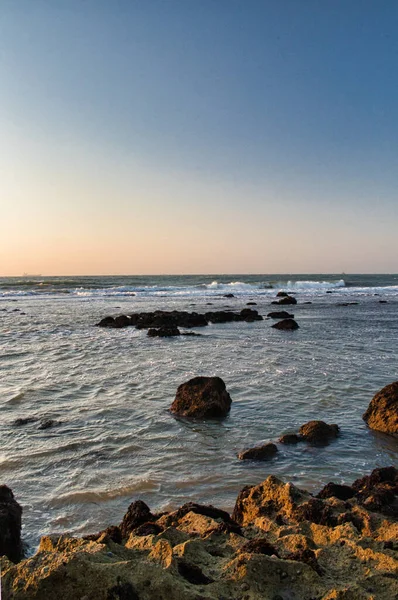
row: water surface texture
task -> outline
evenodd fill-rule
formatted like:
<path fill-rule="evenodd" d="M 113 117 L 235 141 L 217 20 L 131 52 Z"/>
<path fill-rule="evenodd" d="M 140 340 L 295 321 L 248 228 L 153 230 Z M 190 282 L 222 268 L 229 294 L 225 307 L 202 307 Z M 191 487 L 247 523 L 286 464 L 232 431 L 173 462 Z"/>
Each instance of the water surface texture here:
<path fill-rule="evenodd" d="M 397 378 L 398 302 L 398 275 L 341 275 L 166 276 L 156 277 L 28 277 L 0 279 L 0 396 L 1 416 L 0 481 L 10 486 L 23 507 L 24 539 L 34 548 L 42 534 L 67 531 L 84 535 L 120 521 L 130 502 L 141 497 L 153 510 L 173 508 L 189 500 L 211 503 L 230 511 L 242 486 L 259 482 L 271 473 L 314 491 L 330 480 L 347 483 L 376 467 L 397 464 L 398 444 L 395 438 L 368 430 L 361 417 L 374 393 Z M 202 337 L 148 338 L 146 330 L 98 328 L 94 326 L 102 317 L 158 309 L 175 309 L 201 312 L 226 309 L 242 310 L 250 300 L 263 317 L 272 310 L 277 290 L 292 291 L 299 303 L 285 308 L 294 313 L 300 329 L 292 333 L 271 329 L 272 321 L 218 324 L 196 329 Z M 224 379 L 233 401 L 229 417 L 221 422 L 189 422 L 174 418 L 168 411 L 179 384 L 196 375 L 218 375 Z M 235 457 L 242 448 L 277 439 L 285 432 L 295 431 L 309 419 L 321 419 L 341 426 L 341 436 L 327 447 L 279 446 L 278 454 L 268 462 L 241 462 Z M 17 427 L 14 420 L 31 417 L 61 421 L 57 427 L 41 430 L 37 421 Z M 225 293 L 233 293 L 235 298 L 224 298 Z M 346 307 L 339 303 L 358 302 Z"/>

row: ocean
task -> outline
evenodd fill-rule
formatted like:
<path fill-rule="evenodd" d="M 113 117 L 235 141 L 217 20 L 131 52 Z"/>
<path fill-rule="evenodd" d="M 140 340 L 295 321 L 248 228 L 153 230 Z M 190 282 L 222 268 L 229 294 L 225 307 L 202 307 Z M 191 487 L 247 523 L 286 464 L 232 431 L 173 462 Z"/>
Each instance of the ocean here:
<path fill-rule="evenodd" d="M 130 502 L 142 498 L 154 511 L 175 508 L 187 501 L 206 502 L 231 511 L 238 492 L 244 485 L 258 483 L 272 474 L 315 492 L 329 481 L 348 483 L 377 467 L 397 464 L 398 439 L 369 430 L 361 418 L 375 392 L 398 378 L 398 275 L 280 275 L 240 275 L 57 277 L 28 276 L 0 279 L 0 402 L 1 412 L 0 461 L 1 483 L 8 484 L 23 507 L 23 538 L 33 552 L 41 535 L 62 531 L 83 535 L 120 522 Z M 227 309 L 240 310 L 250 301 L 263 317 L 276 308 L 271 303 L 279 290 L 291 292 L 297 299 L 297 306 L 280 307 L 294 313 L 299 329 L 294 332 L 273 330 L 271 320 L 217 324 L 197 329 L 201 337 L 149 338 L 145 329 L 102 329 L 94 326 L 103 317 L 158 309 L 202 312 Z M 179 384 L 197 375 L 219 375 L 225 382 L 232 399 L 231 414 L 221 422 L 191 422 L 175 418 L 168 410 Z M 340 425 L 341 435 L 327 447 L 279 445 L 279 452 L 268 462 L 238 461 L 237 454 L 242 449 L 277 439 L 313 418 Z M 40 430 L 40 419 L 54 419 L 56 426 Z M 16 419 L 38 419 L 17 427 Z"/>

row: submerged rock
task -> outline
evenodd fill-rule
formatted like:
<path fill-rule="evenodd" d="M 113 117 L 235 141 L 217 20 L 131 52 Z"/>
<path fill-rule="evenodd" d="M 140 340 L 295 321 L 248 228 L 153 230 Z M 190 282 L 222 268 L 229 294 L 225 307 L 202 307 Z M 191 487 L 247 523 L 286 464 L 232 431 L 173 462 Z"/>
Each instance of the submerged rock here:
<path fill-rule="evenodd" d="M 21 418 L 17 418 L 13 423 L 14 426 L 18 427 L 26 425 L 38 421 L 38 418 L 36 417 L 23 417 Z"/>
<path fill-rule="evenodd" d="M 291 314 L 286 311 L 273 311 L 267 314 L 267 316 L 271 318 L 280 319 L 292 319 L 294 318 L 294 314 Z"/>
<path fill-rule="evenodd" d="M 245 450 L 238 454 L 238 458 L 241 460 L 267 460 L 275 455 L 278 451 L 276 445 L 272 443 L 268 443 L 259 447 L 255 447 Z"/>
<path fill-rule="evenodd" d="M 398 434 L 398 380 L 386 386 L 375 395 L 371 401 L 363 417 L 368 426 L 372 429 L 391 434 Z"/>
<path fill-rule="evenodd" d="M 230 410 L 231 402 L 230 396 L 222 379 L 218 377 L 196 377 L 182 384 L 178 387 L 175 399 L 170 408 L 171 412 L 182 417 L 199 418 L 201 419 L 225 417 Z"/>
<path fill-rule="evenodd" d="M 335 424 L 329 425 L 323 421 L 313 420 L 301 426 L 299 430 L 300 435 L 307 441 L 312 443 L 325 444 L 329 443 L 330 439 L 337 438 L 339 431 L 339 427 Z"/>
<path fill-rule="evenodd" d="M 6 555 L 10 561 L 17 563 L 21 560 L 22 556 L 21 527 L 22 508 L 15 499 L 12 491 L 7 485 L 0 485 L 0 556 Z"/>
<path fill-rule="evenodd" d="M 147 335 L 150 337 L 168 337 L 179 336 L 181 335 L 179 329 L 175 327 L 162 327 L 158 329 L 153 328 L 149 329 Z"/>
<path fill-rule="evenodd" d="M 299 326 L 295 320 L 289 318 L 278 322 L 271 326 L 273 328 L 281 330 L 290 331 L 296 330 L 300 327 Z"/>

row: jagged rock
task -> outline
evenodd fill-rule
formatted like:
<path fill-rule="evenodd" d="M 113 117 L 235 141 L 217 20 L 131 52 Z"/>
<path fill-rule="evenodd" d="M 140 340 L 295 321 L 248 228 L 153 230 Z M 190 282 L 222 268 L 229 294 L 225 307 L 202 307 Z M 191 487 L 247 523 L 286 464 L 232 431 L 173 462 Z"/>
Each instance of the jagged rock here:
<path fill-rule="evenodd" d="M 285 319 L 276 323 L 270 327 L 280 330 L 291 331 L 296 330 L 300 327 L 299 326 L 295 320 L 288 318 L 290 319 Z"/>
<path fill-rule="evenodd" d="M 230 396 L 226 390 L 225 384 L 221 378 L 217 377 L 196 377 L 182 384 L 178 387 L 175 399 L 170 408 L 171 412 L 183 417 L 200 418 L 200 419 L 225 417 L 228 413 L 232 402 Z"/>
<path fill-rule="evenodd" d="M 398 434 L 398 380 L 386 386 L 375 395 L 371 401 L 363 417 L 368 426 L 372 429 L 384 432 L 390 434 Z"/>
<path fill-rule="evenodd" d="M 15 499 L 12 491 L 7 485 L 0 485 L 0 556 L 6 555 L 12 562 L 17 563 L 21 560 L 22 556 L 21 527 L 22 508 Z"/>
<path fill-rule="evenodd" d="M 143 524 L 154 520 L 154 517 L 150 511 L 149 507 L 142 500 L 137 500 L 130 505 L 119 527 L 122 537 L 123 538 L 127 538 L 130 533 L 139 526 Z"/>
<path fill-rule="evenodd" d="M 147 335 L 150 337 L 172 337 L 181 335 L 179 329 L 175 327 L 169 327 L 171 328 L 164 327 L 162 327 L 158 329 L 153 328 L 149 329 Z"/>
<path fill-rule="evenodd" d="M 238 454 L 238 458 L 241 460 L 267 460 L 275 455 L 278 451 L 276 445 L 272 443 L 268 443 L 259 447 L 255 447 L 245 450 Z"/>
<path fill-rule="evenodd" d="M 268 317 L 278 319 L 292 319 L 294 318 L 294 314 L 291 314 L 286 311 L 273 311 L 267 314 Z"/>
<path fill-rule="evenodd" d="M 339 427 L 335 424 L 329 425 L 322 421 L 315 420 L 307 423 L 301 426 L 299 430 L 300 435 L 308 442 L 323 444 L 327 444 L 332 438 L 336 438 L 339 432 Z"/>

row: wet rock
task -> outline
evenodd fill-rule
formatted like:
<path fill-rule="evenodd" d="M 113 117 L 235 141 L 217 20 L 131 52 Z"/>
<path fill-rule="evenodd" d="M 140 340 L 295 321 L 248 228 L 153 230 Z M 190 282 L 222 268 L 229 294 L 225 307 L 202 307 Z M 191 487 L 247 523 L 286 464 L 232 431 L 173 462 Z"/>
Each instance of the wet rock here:
<path fill-rule="evenodd" d="M 107 327 L 114 328 L 115 326 L 115 321 L 114 317 L 110 316 L 108 316 L 102 319 L 101 320 L 101 321 L 96 324 L 96 326 L 101 327 Z"/>
<path fill-rule="evenodd" d="M 398 380 L 382 388 L 372 399 L 366 411 L 363 415 L 363 418 L 370 428 L 390 434 L 398 434 Z"/>
<path fill-rule="evenodd" d="M 335 497 L 341 500 L 345 501 L 351 498 L 356 494 L 353 488 L 349 486 L 336 484 L 332 482 L 330 482 L 317 494 L 317 498 L 325 499 Z"/>
<path fill-rule="evenodd" d="M 212 312 L 206 312 L 205 317 L 209 322 L 216 323 L 223 323 L 232 322 L 237 320 L 237 315 L 231 311 L 216 311 Z"/>
<path fill-rule="evenodd" d="M 354 301 L 352 302 L 348 302 L 336 303 L 336 306 L 343 307 L 351 306 L 360 304 L 359 303 Z"/>
<path fill-rule="evenodd" d="M 188 332 L 182 332 L 181 335 L 183 336 L 196 337 L 200 337 L 203 335 L 201 334 L 196 332 L 190 331 Z"/>
<path fill-rule="evenodd" d="M 228 298 L 233 298 L 235 297 L 233 293 L 226 293 L 228 294 L 224 294 L 223 297 Z"/>
<path fill-rule="evenodd" d="M 238 454 L 238 458 L 241 460 L 267 460 L 272 457 L 276 454 L 278 450 L 276 445 L 272 443 L 268 443 L 259 447 L 255 447 L 245 450 Z"/>
<path fill-rule="evenodd" d="M 18 426 L 23 426 L 38 421 L 38 418 L 36 417 L 27 417 L 23 418 L 18 418 L 13 422 L 13 426 L 20 427 Z"/>
<path fill-rule="evenodd" d="M 277 291 L 279 292 L 275 295 L 278 297 L 287 297 L 290 295 L 287 292 L 283 291 Z"/>
<path fill-rule="evenodd" d="M 179 329 L 175 327 L 171 328 L 173 327 L 168 328 L 166 327 L 162 327 L 158 329 L 152 328 L 149 329 L 147 335 L 150 337 L 170 337 L 179 336 L 181 335 Z"/>
<path fill-rule="evenodd" d="M 141 525 L 149 522 L 154 520 L 154 517 L 151 512 L 148 506 L 142 500 L 137 500 L 130 505 L 119 527 L 121 534 L 123 538 L 127 538 L 132 531 Z"/>
<path fill-rule="evenodd" d="M 302 441 L 303 438 L 302 438 L 296 434 L 292 433 L 294 434 L 286 434 L 280 437 L 278 441 L 281 443 L 289 445 L 297 444 L 298 442 Z"/>
<path fill-rule="evenodd" d="M 249 301 L 251 302 L 247 302 L 246 305 L 248 306 L 257 305 L 257 303 L 253 301 Z"/>
<path fill-rule="evenodd" d="M 282 297 L 279 301 L 275 301 L 271 302 L 271 304 L 288 305 L 292 305 L 297 304 L 297 300 L 293 297 L 288 295 L 284 297 Z"/>
<path fill-rule="evenodd" d="M 22 559 L 21 524 L 22 508 L 15 499 L 12 491 L 7 485 L 0 485 L 0 556 L 6 555 L 12 562 L 17 563 Z"/>
<path fill-rule="evenodd" d="M 322 421 L 315 420 L 307 423 L 301 426 L 299 430 L 300 435 L 307 441 L 312 443 L 325 444 L 329 443 L 330 439 L 336 438 L 339 432 L 339 427 L 335 424 L 329 425 Z"/>
<path fill-rule="evenodd" d="M 44 430 L 58 426 L 61 424 L 60 421 L 57 421 L 53 419 L 43 419 L 40 421 L 40 425 L 38 427 L 39 430 Z"/>
<path fill-rule="evenodd" d="M 252 322 L 260 320 L 264 320 L 262 316 L 258 314 L 258 311 L 251 309 L 242 309 L 240 312 L 240 319 L 247 322 Z"/>
<path fill-rule="evenodd" d="M 273 328 L 280 330 L 291 331 L 296 330 L 300 327 L 294 319 L 285 319 L 283 320 L 278 322 L 271 326 Z"/>
<path fill-rule="evenodd" d="M 294 314 L 291 314 L 286 311 L 273 311 L 267 314 L 268 317 L 276 319 L 292 319 L 294 318 Z"/>
<path fill-rule="evenodd" d="M 209 418 L 217 418 L 224 417 L 229 413 L 232 400 L 222 379 L 218 377 L 196 377 L 182 384 L 178 387 L 175 399 L 170 408 L 171 412 L 182 417 L 198 418 L 202 419 Z"/>

